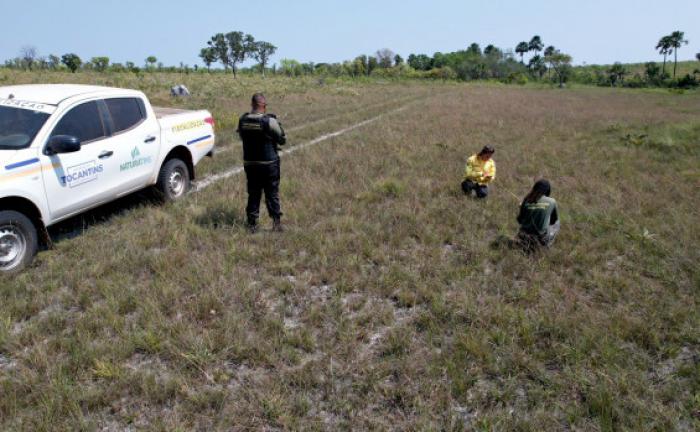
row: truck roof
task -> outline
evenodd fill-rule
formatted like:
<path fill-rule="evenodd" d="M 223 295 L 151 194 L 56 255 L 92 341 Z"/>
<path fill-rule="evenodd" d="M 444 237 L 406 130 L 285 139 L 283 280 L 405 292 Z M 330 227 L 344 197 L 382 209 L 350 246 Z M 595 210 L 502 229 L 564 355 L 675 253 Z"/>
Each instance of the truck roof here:
<path fill-rule="evenodd" d="M 9 98 L 12 94 L 14 99 L 30 101 L 51 105 L 57 105 L 64 100 L 75 96 L 96 93 L 106 96 L 115 95 L 124 95 L 124 93 L 137 93 L 133 90 L 99 86 L 68 84 L 33 84 L 31 85 L 26 85 L 6 86 L 0 87 L 0 98 Z"/>

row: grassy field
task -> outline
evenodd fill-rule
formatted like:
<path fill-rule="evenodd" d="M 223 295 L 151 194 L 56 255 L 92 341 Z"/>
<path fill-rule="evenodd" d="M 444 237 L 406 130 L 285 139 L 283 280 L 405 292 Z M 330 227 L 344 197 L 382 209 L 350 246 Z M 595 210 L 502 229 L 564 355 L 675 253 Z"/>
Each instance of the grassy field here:
<path fill-rule="evenodd" d="M 77 81 L 141 88 L 158 104 L 212 109 L 218 122 L 219 155 L 199 166 L 200 179 L 240 165 L 240 145 L 234 134 L 234 119 L 246 109 L 251 92 L 263 90 L 289 132 L 290 147 L 386 113 L 383 118 L 283 158 L 281 191 L 286 231 L 279 235 L 268 230 L 251 236 L 244 228 L 245 185 L 243 176 L 231 176 L 172 205 L 159 205 L 142 193 L 54 227 L 55 248 L 40 253 L 34 266 L 16 277 L 0 279 L 0 429 L 7 430 L 627 430 L 690 431 L 700 429 L 700 272 L 697 265 L 700 255 L 700 94 L 596 88 L 550 89 L 487 85 L 286 80 L 242 80 L 202 75 L 148 75 L 30 74 L 0 71 L 0 83 Z M 520 200 L 539 175 L 550 179 L 561 210 L 562 231 L 552 251 L 530 257 L 507 245 L 517 230 L 515 218 Z M 486 143 L 497 147 L 498 178 L 486 202 L 467 198 L 458 190 L 465 159 Z M 168 87 L 184 82 L 196 96 L 183 101 L 169 100 Z"/>

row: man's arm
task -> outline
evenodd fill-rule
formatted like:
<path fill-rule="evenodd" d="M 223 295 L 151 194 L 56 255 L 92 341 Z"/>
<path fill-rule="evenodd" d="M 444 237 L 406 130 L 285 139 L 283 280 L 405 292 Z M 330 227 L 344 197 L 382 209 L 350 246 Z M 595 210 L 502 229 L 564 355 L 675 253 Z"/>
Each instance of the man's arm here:
<path fill-rule="evenodd" d="M 241 123 L 243 119 L 245 116 L 245 114 L 243 114 L 243 115 L 239 117 L 239 119 L 236 131 L 239 135 L 240 138 L 241 128 Z"/>
<path fill-rule="evenodd" d="M 485 175 L 489 182 L 495 180 L 496 174 L 496 164 L 491 159 L 490 170 L 486 170 Z"/>
<path fill-rule="evenodd" d="M 270 134 L 277 144 L 282 145 L 286 144 L 286 135 L 281 125 L 275 117 L 269 117 L 269 130 Z"/>

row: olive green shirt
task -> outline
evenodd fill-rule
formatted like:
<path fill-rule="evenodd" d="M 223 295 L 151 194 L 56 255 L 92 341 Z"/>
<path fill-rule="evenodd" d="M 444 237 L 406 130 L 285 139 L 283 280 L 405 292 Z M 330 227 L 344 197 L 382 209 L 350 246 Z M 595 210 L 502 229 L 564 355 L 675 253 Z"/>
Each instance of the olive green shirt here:
<path fill-rule="evenodd" d="M 553 198 L 543 196 L 535 203 L 522 203 L 520 211 L 517 219 L 523 231 L 530 234 L 536 234 L 542 236 L 547 234 L 548 227 L 554 224 L 558 221 L 557 204 Z"/>

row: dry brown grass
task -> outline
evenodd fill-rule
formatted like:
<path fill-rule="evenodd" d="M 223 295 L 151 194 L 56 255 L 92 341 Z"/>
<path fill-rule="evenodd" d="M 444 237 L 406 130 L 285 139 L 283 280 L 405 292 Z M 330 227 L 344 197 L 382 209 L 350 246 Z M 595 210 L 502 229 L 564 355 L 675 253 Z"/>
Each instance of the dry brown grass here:
<path fill-rule="evenodd" d="M 0 286 L 0 429 L 296 430 L 693 430 L 700 426 L 699 316 L 698 154 L 700 98 L 695 94 L 578 89 L 565 91 L 470 85 L 336 85 L 353 90 L 344 94 L 308 83 L 309 90 L 290 92 L 277 107 L 289 127 L 316 122 L 291 134 L 290 146 L 363 120 L 390 106 L 421 99 L 402 112 L 284 158 L 282 196 L 287 232 L 248 235 L 243 226 L 244 178 L 231 177 L 174 205 L 161 207 L 139 199 L 111 207 L 93 224 L 90 216 L 72 224 L 88 223 L 83 235 L 59 241 L 55 249 L 40 254 L 35 267 Z M 562 211 L 563 230 L 551 252 L 533 257 L 503 246 L 503 238 L 514 235 L 518 200 L 541 174 L 551 179 Z M 498 179 L 487 202 L 463 198 L 458 185 L 466 156 L 488 142 L 497 148 Z M 218 172 L 240 162 L 237 149 L 201 166 L 202 174 Z M 222 117 L 233 116 L 246 99 L 211 99 Z M 238 147 L 226 123 L 220 131 L 221 145 Z"/>

